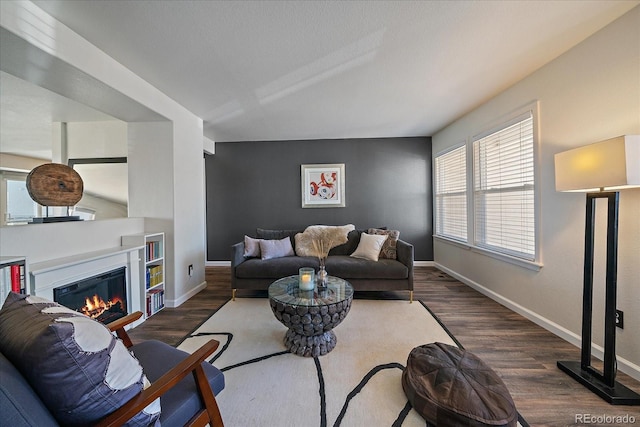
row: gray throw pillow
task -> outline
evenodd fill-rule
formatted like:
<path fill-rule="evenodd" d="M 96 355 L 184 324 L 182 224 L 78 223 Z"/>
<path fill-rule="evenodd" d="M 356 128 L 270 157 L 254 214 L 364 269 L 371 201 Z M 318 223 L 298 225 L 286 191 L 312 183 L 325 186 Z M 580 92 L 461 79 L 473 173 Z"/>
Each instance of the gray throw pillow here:
<path fill-rule="evenodd" d="M 260 257 L 261 255 L 259 243 L 262 239 L 256 239 L 245 235 L 244 238 L 244 254 L 243 252 L 244 257 Z"/>
<path fill-rule="evenodd" d="M 259 242 L 261 255 L 261 259 L 264 260 L 283 257 L 288 256 L 294 256 L 295 254 L 289 237 L 286 237 L 280 240 L 262 240 Z"/>

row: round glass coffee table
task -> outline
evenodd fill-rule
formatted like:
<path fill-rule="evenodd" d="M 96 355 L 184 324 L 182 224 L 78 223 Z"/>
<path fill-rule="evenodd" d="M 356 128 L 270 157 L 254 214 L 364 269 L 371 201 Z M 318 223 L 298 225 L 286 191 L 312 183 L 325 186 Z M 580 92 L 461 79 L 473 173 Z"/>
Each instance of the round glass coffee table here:
<path fill-rule="evenodd" d="M 289 329 L 284 338 L 284 344 L 291 353 L 307 357 L 315 357 L 327 354 L 336 346 L 337 339 L 332 329 L 345 319 L 350 309 L 353 296 L 353 288 L 350 283 L 343 279 L 329 275 L 327 286 L 309 291 L 300 290 L 298 283 L 298 274 L 277 280 L 269 286 L 268 293 L 271 308 L 276 318 Z"/>

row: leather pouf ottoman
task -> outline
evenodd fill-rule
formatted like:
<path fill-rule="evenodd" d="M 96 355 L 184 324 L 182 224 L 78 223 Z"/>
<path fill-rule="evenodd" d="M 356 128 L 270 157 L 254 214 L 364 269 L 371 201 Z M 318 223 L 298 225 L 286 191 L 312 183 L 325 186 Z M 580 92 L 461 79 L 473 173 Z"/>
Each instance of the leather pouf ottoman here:
<path fill-rule="evenodd" d="M 406 368 L 402 376 L 402 386 L 412 407 L 429 422 L 439 427 L 452 426 L 517 426 L 518 414 L 511 396 L 505 385 L 495 372 L 476 356 L 469 352 L 443 343 L 433 343 L 414 348 L 409 354 Z"/>

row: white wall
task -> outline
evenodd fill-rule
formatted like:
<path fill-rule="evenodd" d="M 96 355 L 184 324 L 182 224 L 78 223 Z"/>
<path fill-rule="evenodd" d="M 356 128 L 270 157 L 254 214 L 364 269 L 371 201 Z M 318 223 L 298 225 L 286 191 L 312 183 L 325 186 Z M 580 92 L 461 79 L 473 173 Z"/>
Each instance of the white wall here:
<path fill-rule="evenodd" d="M 66 123 L 66 140 L 62 140 L 60 125 L 56 125 L 58 135 L 54 135 L 54 144 L 65 145 L 66 157 L 58 161 L 66 164 L 68 159 L 87 158 L 120 157 L 128 157 L 127 123 L 119 120 L 111 121 L 71 122 Z M 78 202 L 77 207 L 93 209 L 96 213 L 95 220 L 118 218 L 126 218 L 128 214 L 128 173 L 126 165 L 110 165 L 101 167 L 97 170 L 90 166 L 76 166 L 84 182 L 84 191 L 82 199 Z M 107 194 L 115 199 L 103 198 L 105 188 L 108 189 Z M 104 172 L 108 168 L 110 172 Z"/>
<path fill-rule="evenodd" d="M 47 224 L 34 224 L 13 226 L 0 228 L 0 255 L 5 256 L 27 256 L 27 261 L 31 264 L 99 250 L 117 247 L 121 245 L 121 235 L 136 234 L 144 232 L 145 220 L 141 218 L 122 218 L 113 220 L 68 222 Z"/>
<path fill-rule="evenodd" d="M 1 2 L 0 26 L 28 42 L 34 47 L 92 77 L 136 102 L 167 118 L 171 125 L 161 130 L 163 143 L 169 141 L 168 146 L 154 147 L 162 151 L 163 167 L 153 169 L 157 179 L 153 182 L 147 181 L 144 186 L 129 194 L 130 206 L 136 198 L 141 201 L 137 206 L 141 205 L 150 197 L 166 200 L 170 211 L 150 212 L 144 226 L 154 231 L 159 225 L 168 235 L 173 237 L 171 253 L 167 253 L 167 273 L 174 277 L 167 277 L 168 286 L 166 304 L 170 306 L 178 304 L 199 290 L 204 284 L 204 233 L 203 164 L 202 159 L 203 145 L 202 120 L 171 99 L 30 2 L 8 2 Z M 18 240 L 23 233 L 28 247 L 16 255 L 31 255 L 32 249 L 40 243 L 33 233 L 15 228 L 1 231 L 3 235 L 0 253 L 9 254 L 18 249 L 5 246 L 4 235 L 10 234 L 12 240 Z M 64 242 L 66 235 L 57 235 L 58 227 L 45 230 L 48 238 Z M 137 173 L 148 174 L 152 171 L 149 166 L 129 170 L 129 179 L 136 179 L 131 175 Z M 190 279 L 186 273 L 188 264 L 194 265 L 194 274 Z M 125 233 L 115 225 L 111 234 L 118 237 Z M 76 247 L 79 252 L 85 251 L 85 245 L 80 242 Z M 42 73 L 42 69 L 34 69 L 34 73 Z M 47 64 L 32 64 L 43 68 Z M 169 185 L 157 185 L 158 180 Z M 68 226 L 84 227 L 77 223 Z M 58 78 L 64 82 L 64 76 Z"/>
<path fill-rule="evenodd" d="M 625 134 L 640 134 L 640 6 L 628 13 L 596 34 L 493 99 L 448 126 L 433 137 L 433 155 L 485 129 L 488 123 L 534 100 L 539 100 L 540 118 L 539 188 L 540 192 L 542 270 L 534 271 L 515 266 L 440 240 L 435 242 L 435 262 L 477 288 L 577 345 L 581 334 L 582 274 L 584 245 L 585 195 L 577 193 L 559 193 L 555 191 L 553 155 L 559 152 Z M 620 202 L 618 280 L 618 307 L 625 313 L 625 330 L 617 329 L 618 367 L 640 380 L 640 189 L 621 191 Z M 597 253 L 594 318 L 594 344 L 603 345 L 604 270 L 603 206 L 598 205 Z M 577 349 L 575 361 L 581 358 Z"/>

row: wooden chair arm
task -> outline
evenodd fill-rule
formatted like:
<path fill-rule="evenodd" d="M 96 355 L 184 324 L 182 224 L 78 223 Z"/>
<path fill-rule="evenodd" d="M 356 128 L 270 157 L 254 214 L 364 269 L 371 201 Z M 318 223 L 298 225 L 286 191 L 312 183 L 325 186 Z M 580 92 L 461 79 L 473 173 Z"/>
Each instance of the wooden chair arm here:
<path fill-rule="evenodd" d="M 155 400 L 173 387 L 190 373 L 193 373 L 201 399 L 205 403 L 204 416 L 202 412 L 196 415 L 193 420 L 205 422 L 198 425 L 205 425 L 212 419 L 211 427 L 223 426 L 222 419 L 215 398 L 203 369 L 201 363 L 218 348 L 219 342 L 211 339 L 196 351 L 158 379 L 148 388 L 144 390 L 120 408 L 95 425 L 101 427 L 113 427 L 122 425 Z"/>
<path fill-rule="evenodd" d="M 141 311 L 137 311 L 116 320 L 106 325 L 112 332 L 118 329 L 123 328 L 129 324 L 139 319 L 143 314 Z"/>
<path fill-rule="evenodd" d="M 133 344 L 124 327 L 132 323 L 140 318 L 144 313 L 137 311 L 114 321 L 106 325 L 111 332 L 116 332 L 116 334 L 123 342 L 127 348 L 131 347 Z"/>

